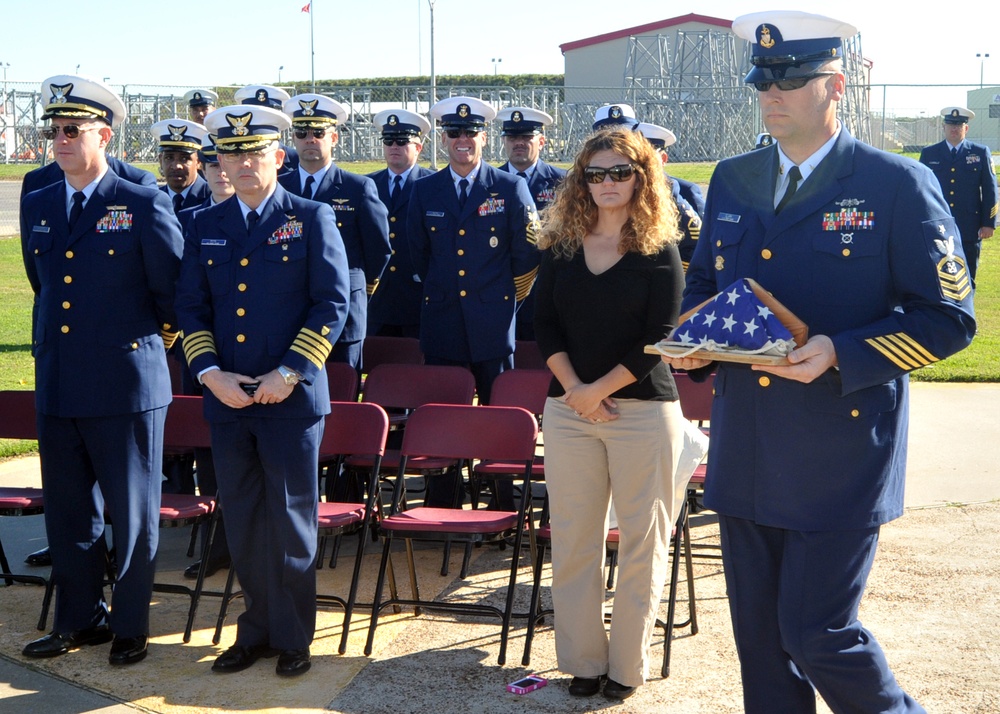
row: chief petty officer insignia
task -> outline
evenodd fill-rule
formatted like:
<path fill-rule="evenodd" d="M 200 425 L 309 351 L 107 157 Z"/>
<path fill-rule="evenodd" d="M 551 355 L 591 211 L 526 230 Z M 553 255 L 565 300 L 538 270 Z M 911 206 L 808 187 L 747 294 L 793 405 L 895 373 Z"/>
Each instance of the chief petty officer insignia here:
<path fill-rule="evenodd" d="M 519 111 L 514 111 L 511 116 L 511 120 L 516 123 L 523 121 L 523 114 Z"/>
<path fill-rule="evenodd" d="M 767 25 L 762 25 L 759 32 L 760 36 L 759 43 L 761 47 L 768 49 L 772 48 L 777 44 L 776 39 L 772 38 L 770 29 Z"/>
<path fill-rule="evenodd" d="M 615 105 L 610 107 L 609 112 L 609 117 L 616 120 L 621 118 L 623 115 L 622 110 L 619 106 Z"/>
<path fill-rule="evenodd" d="M 527 242 L 533 245 L 537 245 L 538 236 L 541 226 L 537 211 L 529 209 L 526 216 L 527 225 L 526 230 L 526 238 Z"/>
<path fill-rule="evenodd" d="M 302 109 L 303 116 L 313 116 L 315 113 L 315 108 L 319 100 L 305 101 L 307 100 L 299 100 L 299 104 Z"/>
<path fill-rule="evenodd" d="M 253 116 L 252 111 L 238 117 L 227 113 L 226 118 L 227 121 L 233 129 L 234 136 L 246 136 L 249 132 L 246 126 Z"/>
<path fill-rule="evenodd" d="M 464 118 L 470 115 L 470 109 L 469 105 L 463 103 L 458 106 L 457 113 L 460 117 Z"/>
<path fill-rule="evenodd" d="M 935 244 L 945 255 L 937 264 L 937 271 L 943 296 L 958 302 L 964 299 L 971 291 L 972 287 L 965 264 L 962 258 L 954 254 L 955 240 L 953 236 L 949 236 L 947 240 L 935 239 Z"/>
<path fill-rule="evenodd" d="M 393 114 L 391 114 L 388 118 L 388 122 L 387 122 L 389 126 L 396 126 L 398 123 L 398 119 L 397 115 Z"/>
<path fill-rule="evenodd" d="M 256 94 L 256 101 L 263 105 L 268 105 L 268 92 L 263 89 L 259 89 Z"/>

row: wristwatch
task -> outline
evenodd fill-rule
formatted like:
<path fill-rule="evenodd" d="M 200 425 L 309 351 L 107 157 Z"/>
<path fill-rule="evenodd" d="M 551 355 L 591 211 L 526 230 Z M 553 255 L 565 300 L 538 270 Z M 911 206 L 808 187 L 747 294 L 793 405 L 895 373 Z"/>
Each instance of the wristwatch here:
<path fill-rule="evenodd" d="M 277 370 L 284 380 L 285 384 L 289 386 L 295 386 L 301 379 L 300 375 L 296 372 L 287 368 L 281 364 L 277 369 Z"/>

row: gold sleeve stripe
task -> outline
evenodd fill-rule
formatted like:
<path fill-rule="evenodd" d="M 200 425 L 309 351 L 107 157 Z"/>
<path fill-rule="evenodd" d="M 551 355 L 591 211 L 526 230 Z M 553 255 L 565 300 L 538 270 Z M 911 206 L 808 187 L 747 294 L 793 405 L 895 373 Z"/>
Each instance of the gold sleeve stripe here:
<path fill-rule="evenodd" d="M 319 368 L 322 368 L 327 358 L 332 350 L 333 345 L 326 339 L 317 333 L 304 327 L 296 337 L 290 349 L 304 357 Z"/>
<path fill-rule="evenodd" d="M 540 222 L 536 220 L 532 220 L 527 224 L 526 231 L 526 236 L 527 242 L 533 245 L 537 245 L 538 237 L 541 227 Z"/>
<path fill-rule="evenodd" d="M 162 339 L 166 350 L 171 349 L 177 340 L 180 333 L 166 330 L 161 330 L 160 333 Z"/>
<path fill-rule="evenodd" d="M 682 261 L 682 267 L 685 274 L 688 270 L 690 264 L 691 263 Z"/>
<path fill-rule="evenodd" d="M 205 353 L 217 354 L 216 348 L 213 335 L 208 331 L 198 331 L 184 337 L 183 344 L 184 353 L 189 365 L 198 357 Z"/>
<path fill-rule="evenodd" d="M 371 297 L 376 290 L 379 284 L 379 280 L 377 278 L 374 282 L 366 284 L 366 292 L 368 297 Z"/>
<path fill-rule="evenodd" d="M 995 203 L 991 209 L 991 213 L 990 214 L 991 218 L 997 216 L 998 208 L 998 204 Z"/>
<path fill-rule="evenodd" d="M 866 343 L 875 349 L 892 362 L 902 369 L 910 370 L 925 366 L 940 360 L 904 332 L 866 339 Z"/>
<path fill-rule="evenodd" d="M 530 292 L 538 270 L 537 267 L 522 276 L 515 277 L 514 281 L 516 290 L 515 300 L 519 302 L 525 299 Z"/>

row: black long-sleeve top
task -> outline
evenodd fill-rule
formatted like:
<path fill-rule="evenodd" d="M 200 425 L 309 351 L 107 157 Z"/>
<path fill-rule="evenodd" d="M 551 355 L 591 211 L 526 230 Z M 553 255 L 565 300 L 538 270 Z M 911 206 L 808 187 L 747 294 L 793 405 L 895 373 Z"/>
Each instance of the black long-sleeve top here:
<path fill-rule="evenodd" d="M 620 363 L 635 376 L 637 381 L 613 393 L 611 397 L 664 401 L 676 401 L 677 391 L 669 369 L 659 356 L 643 354 L 644 346 L 659 341 L 676 325 L 684 283 L 684 276 L 677 247 L 670 245 L 652 257 L 628 252 L 613 266 L 597 276 L 587 268 L 582 248 L 572 259 L 556 258 L 549 249 L 543 255 L 535 289 L 536 297 L 535 332 L 540 351 L 546 360 L 554 354 L 565 351 L 577 375 L 584 383 L 593 383 Z M 565 391 L 557 379 L 553 379 L 548 396 L 561 397 Z"/>

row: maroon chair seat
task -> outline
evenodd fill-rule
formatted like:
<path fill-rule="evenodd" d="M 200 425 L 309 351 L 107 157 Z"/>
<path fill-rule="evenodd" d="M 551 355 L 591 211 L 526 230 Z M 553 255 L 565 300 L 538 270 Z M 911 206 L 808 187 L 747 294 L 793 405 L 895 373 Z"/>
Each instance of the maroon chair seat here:
<path fill-rule="evenodd" d="M 207 518 L 211 513 L 214 506 L 214 498 L 208 496 L 177 494 L 161 494 L 160 527 L 179 527 L 193 524 Z"/>
<path fill-rule="evenodd" d="M 468 536 L 487 535 L 513 529 L 517 525 L 518 512 L 487 510 L 471 510 L 423 507 L 401 512 L 384 519 L 380 527 L 384 531 L 393 531 L 397 536 L 406 537 L 408 533 L 448 532 Z"/>
<path fill-rule="evenodd" d="M 352 503 L 328 502 L 324 501 L 319 503 L 318 514 L 319 529 L 345 529 L 355 524 L 359 524 L 364 519 L 366 511 L 365 505 Z"/>
<path fill-rule="evenodd" d="M 0 487 L 0 516 L 24 516 L 40 514 L 44 512 L 44 502 L 41 489 L 28 487 L 21 488 L 5 487 Z"/>

